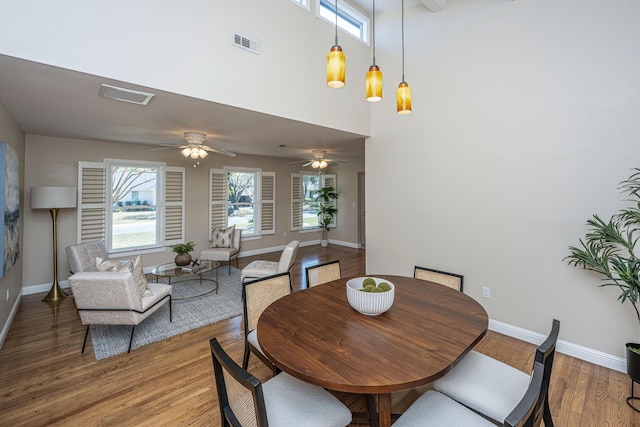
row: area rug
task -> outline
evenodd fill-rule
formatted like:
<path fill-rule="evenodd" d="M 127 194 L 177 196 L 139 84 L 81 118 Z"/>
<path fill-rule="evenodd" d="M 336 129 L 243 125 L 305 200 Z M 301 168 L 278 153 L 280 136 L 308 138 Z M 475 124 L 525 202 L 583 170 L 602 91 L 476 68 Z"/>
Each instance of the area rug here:
<path fill-rule="evenodd" d="M 240 270 L 231 267 L 231 275 L 227 266 L 221 266 L 218 271 L 218 278 L 219 284 L 218 293 L 212 292 L 202 296 L 195 296 L 211 291 L 215 286 L 214 282 L 204 281 L 201 285 L 198 279 L 190 280 L 173 284 L 172 296 L 173 316 L 173 321 L 169 323 L 169 305 L 165 304 L 141 323 L 135 329 L 131 351 L 139 347 L 238 315 L 242 313 Z M 127 352 L 131 331 L 131 326 L 110 325 L 91 325 L 90 333 L 96 360 L 100 360 L 108 357 Z M 215 271 L 203 274 L 204 278 L 215 278 Z"/>

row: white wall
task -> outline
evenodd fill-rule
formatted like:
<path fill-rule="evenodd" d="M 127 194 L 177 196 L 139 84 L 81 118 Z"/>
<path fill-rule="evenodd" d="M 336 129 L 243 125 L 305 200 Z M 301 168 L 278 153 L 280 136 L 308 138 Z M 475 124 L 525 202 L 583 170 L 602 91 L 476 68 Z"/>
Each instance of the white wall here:
<path fill-rule="evenodd" d="M 415 264 L 461 273 L 465 275 L 465 291 L 483 304 L 492 319 L 546 335 L 554 317 L 562 321 L 560 339 L 618 356 L 624 355 L 624 342 L 639 340 L 639 326 L 631 307 L 617 303 L 617 289 L 597 287 L 600 277 L 566 265 L 563 259 L 586 231 L 584 223 L 594 213 L 607 217 L 624 204 L 616 185 L 629 176 L 633 167 L 640 167 L 640 25 L 640 3 L 632 0 L 612 0 L 605 3 L 595 0 L 448 0 L 443 11 L 433 15 L 420 6 L 405 11 L 406 79 L 413 92 L 413 114 L 396 116 L 394 92 L 400 80 L 400 15 L 392 12 L 378 16 L 377 57 L 386 79 L 383 103 L 373 106 L 372 137 L 365 143 L 367 179 L 367 265 L 388 273 L 411 274 Z M 482 299 L 481 287 L 491 287 L 491 299 Z"/>
<path fill-rule="evenodd" d="M 278 116 L 366 135 L 370 133 L 370 110 L 363 98 L 365 74 L 370 62 L 369 47 L 341 32 L 339 42 L 347 56 L 347 86 L 340 90 L 327 90 L 325 78 L 326 57 L 334 41 L 334 28 L 316 17 L 314 5 L 310 13 L 286 0 L 239 0 L 229 1 L 189 0 L 113 0 L 106 2 L 87 2 L 83 0 L 66 0 L 62 2 L 25 1 L 5 2 L 0 9 L 0 53 L 47 64 Z M 261 54 L 257 55 L 232 46 L 234 32 L 258 40 Z"/>

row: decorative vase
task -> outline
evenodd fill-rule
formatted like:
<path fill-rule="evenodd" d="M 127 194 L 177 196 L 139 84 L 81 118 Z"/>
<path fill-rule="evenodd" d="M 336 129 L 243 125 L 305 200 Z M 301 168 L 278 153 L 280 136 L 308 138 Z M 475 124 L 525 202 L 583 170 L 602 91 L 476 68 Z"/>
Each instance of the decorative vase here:
<path fill-rule="evenodd" d="M 323 247 L 328 247 L 328 240 L 326 239 L 321 239 L 320 242 L 320 246 Z"/>
<path fill-rule="evenodd" d="M 192 260 L 191 254 L 187 253 L 183 253 L 185 254 L 180 254 L 176 255 L 175 260 L 175 264 L 178 266 L 185 266 L 189 265 Z"/>

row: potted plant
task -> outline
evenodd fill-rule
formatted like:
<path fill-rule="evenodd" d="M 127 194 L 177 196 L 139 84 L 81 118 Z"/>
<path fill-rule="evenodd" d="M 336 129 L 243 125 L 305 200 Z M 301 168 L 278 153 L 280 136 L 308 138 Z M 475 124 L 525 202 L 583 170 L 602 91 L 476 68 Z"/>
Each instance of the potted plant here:
<path fill-rule="evenodd" d="M 638 298 L 640 291 L 640 260 L 636 255 L 635 246 L 640 236 L 640 169 L 636 168 L 630 178 L 622 182 L 619 187 L 621 192 L 628 195 L 632 206 L 620 210 L 611 217 L 608 222 L 595 215 L 586 222 L 589 229 L 584 239 L 580 239 L 580 247 L 569 247 L 571 254 L 564 259 L 571 265 L 581 267 L 594 271 L 604 276 L 604 282 L 599 286 L 617 286 L 621 292 L 617 299 L 622 303 L 629 301 L 633 307 L 640 325 L 640 313 L 638 305 Z M 634 343 L 626 343 L 627 373 L 635 382 L 640 382 L 640 344 Z"/>
<path fill-rule="evenodd" d="M 315 200 L 319 202 L 319 209 L 318 214 L 319 224 L 322 229 L 321 247 L 328 247 L 328 240 L 327 235 L 330 225 L 333 221 L 334 217 L 337 213 L 337 209 L 335 206 L 335 201 L 338 197 L 334 187 L 328 186 L 318 190 Z"/>
<path fill-rule="evenodd" d="M 192 240 L 188 242 L 174 245 L 171 248 L 173 252 L 177 253 L 175 260 L 175 264 L 178 266 L 184 266 L 189 265 L 192 260 L 192 258 L 189 252 L 193 250 L 196 245 Z"/>

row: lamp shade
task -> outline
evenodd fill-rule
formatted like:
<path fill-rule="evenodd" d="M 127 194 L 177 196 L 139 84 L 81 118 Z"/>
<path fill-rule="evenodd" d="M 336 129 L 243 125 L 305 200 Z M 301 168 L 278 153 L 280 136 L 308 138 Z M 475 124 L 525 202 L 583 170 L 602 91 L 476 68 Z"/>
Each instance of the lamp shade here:
<path fill-rule="evenodd" d="M 412 107 L 411 91 L 407 83 L 403 81 L 400 83 L 396 92 L 397 110 L 397 114 L 407 114 L 411 113 Z"/>
<path fill-rule="evenodd" d="M 345 84 L 346 63 L 346 59 L 341 47 L 335 44 L 331 49 L 327 57 L 326 75 L 327 85 L 332 88 L 342 88 Z"/>
<path fill-rule="evenodd" d="M 75 187 L 31 187 L 31 209 L 73 208 L 76 208 L 77 195 L 77 191 Z"/>
<path fill-rule="evenodd" d="M 366 97 L 367 101 L 372 102 L 376 102 L 382 100 L 382 73 L 377 65 L 372 65 L 367 73 L 366 78 Z"/>

